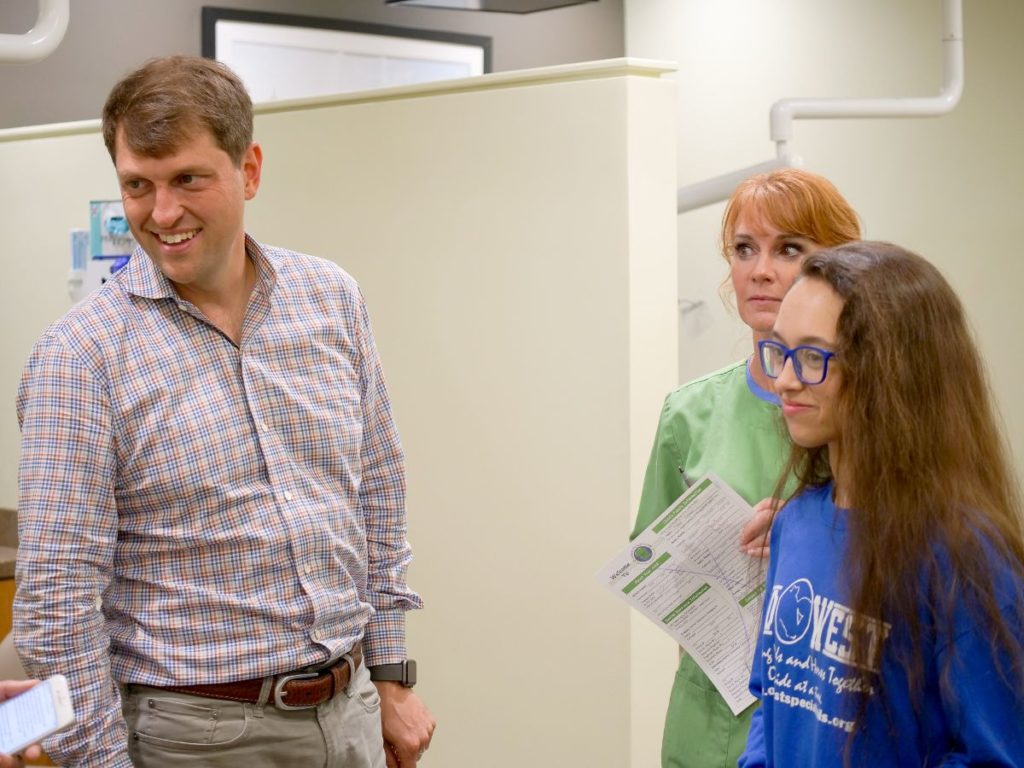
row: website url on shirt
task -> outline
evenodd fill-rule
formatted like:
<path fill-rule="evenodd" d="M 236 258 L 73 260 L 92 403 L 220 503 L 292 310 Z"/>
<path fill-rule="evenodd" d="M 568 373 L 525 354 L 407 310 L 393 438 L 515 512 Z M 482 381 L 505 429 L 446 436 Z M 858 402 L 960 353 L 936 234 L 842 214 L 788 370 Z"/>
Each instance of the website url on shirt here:
<path fill-rule="evenodd" d="M 795 696 L 778 690 L 772 685 L 763 691 L 765 696 L 769 696 L 780 703 L 792 707 L 802 708 L 813 713 L 821 723 L 833 726 L 847 732 L 853 732 L 853 722 L 842 718 L 827 715 L 815 701 Z"/>

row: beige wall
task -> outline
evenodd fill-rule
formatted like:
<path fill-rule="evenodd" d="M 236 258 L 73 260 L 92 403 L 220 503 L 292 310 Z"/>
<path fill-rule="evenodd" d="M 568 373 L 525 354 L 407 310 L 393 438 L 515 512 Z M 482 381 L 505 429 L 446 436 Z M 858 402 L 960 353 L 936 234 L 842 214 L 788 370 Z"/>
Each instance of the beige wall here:
<path fill-rule="evenodd" d="M 891 240 L 921 253 L 942 268 L 964 301 L 986 358 L 1020 476 L 1024 478 L 1024 405 L 1017 393 L 1024 374 L 1024 305 L 1019 296 L 1024 270 L 1015 235 L 1024 205 L 1024 97 L 1020 86 L 1024 65 L 1024 4 L 1018 0 L 967 0 L 963 3 L 967 83 L 960 106 L 949 116 L 922 120 L 796 121 L 792 145 L 808 168 L 831 178 L 861 213 L 868 238 Z M 779 98 L 813 96 L 935 96 L 942 82 L 941 0 L 860 0 L 856 3 L 815 0 L 626 0 L 628 54 L 677 61 L 678 170 L 681 185 L 692 183 L 774 157 L 768 130 L 769 107 Z M 724 309 L 716 291 L 726 271 L 717 251 L 722 204 L 679 216 L 680 297 L 703 305 L 680 325 L 680 380 L 685 380 L 749 353 L 749 332 Z M 634 638 L 634 656 L 646 661 L 650 689 L 669 686 L 675 650 L 651 629 Z M 634 711 L 635 765 L 653 765 L 660 725 L 654 712 Z M 634 685 L 643 686 L 644 675 L 638 669 Z"/>
<path fill-rule="evenodd" d="M 660 396 L 676 379 L 674 86 L 662 67 L 620 62 L 543 73 L 492 75 L 462 89 L 434 86 L 258 115 L 256 132 L 266 156 L 261 190 L 246 219 L 257 238 L 337 260 L 359 280 L 369 306 L 408 460 L 410 535 L 416 558 L 409 578 L 428 603 L 409 623 L 410 649 L 420 662 L 421 690 L 441 723 L 430 763 L 452 768 L 584 765 L 617 768 L 629 764 L 630 613 L 593 578 L 600 566 L 626 541 Z M 0 231 L 7 233 L 10 258 L 0 306 L 0 403 L 7 403 L 0 424 L 0 505 L 14 505 L 17 434 L 11 405 L 21 366 L 39 332 L 67 309 L 67 228 L 85 225 L 89 198 L 115 195 L 113 172 L 92 122 L 77 135 L 16 140 L 0 131 L 0 176 L 17 182 L 0 185 Z"/>

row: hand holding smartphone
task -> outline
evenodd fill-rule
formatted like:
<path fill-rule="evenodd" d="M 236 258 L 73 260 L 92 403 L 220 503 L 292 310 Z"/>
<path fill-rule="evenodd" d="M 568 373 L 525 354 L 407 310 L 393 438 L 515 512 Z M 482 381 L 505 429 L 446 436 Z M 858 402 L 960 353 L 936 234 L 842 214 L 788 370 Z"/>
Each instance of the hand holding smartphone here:
<path fill-rule="evenodd" d="M 2 764 L 2 756 L 15 754 L 40 741 L 47 736 L 69 727 L 75 719 L 66 678 L 62 675 L 56 675 L 1 703 L 0 704 L 0 764 Z"/>

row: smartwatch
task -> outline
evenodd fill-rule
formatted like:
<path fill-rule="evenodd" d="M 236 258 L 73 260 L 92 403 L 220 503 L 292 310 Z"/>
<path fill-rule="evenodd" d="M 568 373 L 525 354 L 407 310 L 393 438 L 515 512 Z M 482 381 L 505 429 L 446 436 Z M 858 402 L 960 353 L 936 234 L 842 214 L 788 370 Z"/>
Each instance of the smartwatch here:
<path fill-rule="evenodd" d="M 403 687 L 411 688 L 417 683 L 417 665 L 415 660 L 407 660 L 400 663 L 383 664 L 369 667 L 370 676 L 372 681 L 383 682 L 399 682 Z"/>

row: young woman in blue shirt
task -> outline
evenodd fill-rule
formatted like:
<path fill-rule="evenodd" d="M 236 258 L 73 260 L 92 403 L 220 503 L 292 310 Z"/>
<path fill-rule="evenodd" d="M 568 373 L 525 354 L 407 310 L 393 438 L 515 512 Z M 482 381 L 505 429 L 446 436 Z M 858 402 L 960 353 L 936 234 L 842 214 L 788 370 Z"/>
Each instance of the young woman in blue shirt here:
<path fill-rule="evenodd" d="M 750 688 L 763 702 L 754 716 L 741 766 L 1024 766 L 1024 536 L 1020 495 L 994 415 L 982 364 L 958 298 L 938 271 L 924 259 L 891 244 L 857 242 L 822 251 L 808 258 L 779 311 L 771 335 L 759 344 L 761 365 L 773 381 L 794 447 L 788 467 L 798 478 L 798 490 L 772 524 L 765 610 Z"/>

